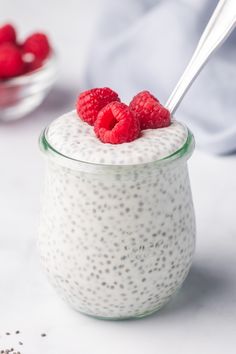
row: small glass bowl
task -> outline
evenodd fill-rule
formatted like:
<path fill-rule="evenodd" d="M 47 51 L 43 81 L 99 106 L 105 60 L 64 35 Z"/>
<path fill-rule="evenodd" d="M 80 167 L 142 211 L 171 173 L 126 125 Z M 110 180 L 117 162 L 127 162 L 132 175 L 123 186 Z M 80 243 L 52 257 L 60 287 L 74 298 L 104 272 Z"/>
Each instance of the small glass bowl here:
<path fill-rule="evenodd" d="M 47 95 L 55 82 L 57 71 L 56 59 L 55 54 L 52 54 L 44 64 L 38 69 L 29 73 L 4 81 L 0 81 L 0 120 L 5 121 L 17 120 L 21 118 L 32 111 L 41 104 L 41 103 Z"/>

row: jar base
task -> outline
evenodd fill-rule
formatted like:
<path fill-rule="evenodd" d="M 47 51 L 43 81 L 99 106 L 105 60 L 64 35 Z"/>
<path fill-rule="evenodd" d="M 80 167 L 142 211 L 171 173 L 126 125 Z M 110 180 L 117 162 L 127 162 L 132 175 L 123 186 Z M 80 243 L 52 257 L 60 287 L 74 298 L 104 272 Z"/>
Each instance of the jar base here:
<path fill-rule="evenodd" d="M 117 317 L 101 316 L 84 312 L 73 307 L 72 308 L 79 313 L 85 316 L 99 320 L 106 321 L 120 321 L 137 320 L 150 316 L 157 312 L 167 305 L 167 302 L 168 304 L 172 297 L 172 296 L 167 299 L 167 300 L 157 307 L 151 310 L 143 312 L 143 313 L 136 315 L 125 316 Z"/>

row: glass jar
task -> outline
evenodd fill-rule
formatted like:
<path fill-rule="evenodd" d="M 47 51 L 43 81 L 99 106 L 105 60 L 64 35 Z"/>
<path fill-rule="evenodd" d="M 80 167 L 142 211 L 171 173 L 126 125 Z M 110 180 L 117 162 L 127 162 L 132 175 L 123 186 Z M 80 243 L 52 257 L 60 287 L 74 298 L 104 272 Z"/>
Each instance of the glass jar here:
<path fill-rule="evenodd" d="M 23 117 L 38 107 L 48 94 L 52 88 L 56 80 L 57 74 L 57 61 L 55 53 L 53 53 L 40 68 L 33 71 L 17 77 L 6 80 L 0 80 L 0 121 L 6 121 L 6 122 L 19 119 Z"/>
<path fill-rule="evenodd" d="M 62 297 L 74 308 L 83 313 L 100 318 L 121 319 L 146 316 L 161 308 L 180 287 L 189 271 L 195 246 L 195 219 L 187 166 L 187 161 L 194 148 L 194 139 L 190 131 L 186 142 L 182 148 L 166 158 L 155 162 L 140 165 L 118 166 L 95 164 L 74 160 L 57 152 L 47 141 L 47 129 L 40 137 L 40 146 L 46 158 L 46 175 L 39 235 L 39 247 L 42 264 L 48 275 L 50 281 Z"/>

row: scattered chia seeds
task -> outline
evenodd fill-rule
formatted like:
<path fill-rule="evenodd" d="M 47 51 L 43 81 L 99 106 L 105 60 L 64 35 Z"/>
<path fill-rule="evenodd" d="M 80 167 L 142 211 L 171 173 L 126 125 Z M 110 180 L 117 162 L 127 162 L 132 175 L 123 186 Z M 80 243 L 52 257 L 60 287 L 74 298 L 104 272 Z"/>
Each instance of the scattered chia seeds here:
<path fill-rule="evenodd" d="M 9 349 L 0 349 L 0 354 L 24 354 L 19 351 L 18 351 L 13 348 Z M 48 335 L 45 333 L 41 333 L 41 337 L 45 337 Z M 16 335 L 20 334 L 20 331 L 18 330 L 13 333 Z M 18 345 L 23 346 L 23 342 L 19 340 Z M 11 334 L 10 332 L 6 332 L 5 334 L 6 336 L 10 336 Z"/>

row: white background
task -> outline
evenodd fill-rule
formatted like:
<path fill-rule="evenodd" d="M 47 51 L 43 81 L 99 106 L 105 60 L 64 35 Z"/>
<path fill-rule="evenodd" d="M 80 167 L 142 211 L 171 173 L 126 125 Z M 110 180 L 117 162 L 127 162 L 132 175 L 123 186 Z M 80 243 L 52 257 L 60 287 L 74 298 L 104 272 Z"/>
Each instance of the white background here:
<path fill-rule="evenodd" d="M 99 7 L 99 0 L 73 1 L 0 0 L 0 22 L 13 19 L 23 36 L 39 28 L 49 32 L 60 59 L 60 75 L 57 85 L 41 107 L 32 114 L 20 121 L 8 124 L 0 123 L 0 350 L 9 347 L 20 348 L 22 354 L 119 354 L 123 353 L 132 354 L 170 354 L 174 353 L 187 354 L 235 354 L 236 310 L 236 162 L 235 156 L 225 157 L 212 157 L 197 150 L 190 162 L 190 170 L 197 220 L 197 249 L 193 267 L 181 291 L 168 305 L 157 314 L 143 320 L 120 322 L 108 322 L 95 320 L 76 313 L 60 300 L 49 285 L 40 268 L 36 247 L 37 228 L 39 217 L 39 202 L 43 179 L 43 161 L 38 151 L 37 140 L 42 128 L 60 114 L 73 108 L 74 101 L 79 89 L 89 41 Z M 7 330 L 12 333 L 17 330 L 22 331 L 20 335 L 5 336 Z M 21 347 L 17 346 L 19 339 L 25 344 Z M 44 332 L 48 333 L 45 339 L 39 335 Z"/>

